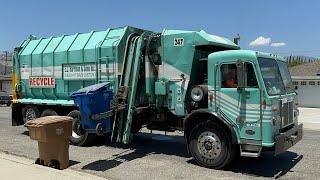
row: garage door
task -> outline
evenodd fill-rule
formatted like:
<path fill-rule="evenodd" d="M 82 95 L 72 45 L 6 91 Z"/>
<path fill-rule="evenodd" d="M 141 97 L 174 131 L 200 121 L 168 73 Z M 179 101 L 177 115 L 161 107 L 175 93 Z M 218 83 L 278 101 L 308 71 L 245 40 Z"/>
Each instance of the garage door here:
<path fill-rule="evenodd" d="M 320 81 L 318 80 L 314 81 L 294 81 L 293 83 L 295 87 L 297 94 L 298 92 L 298 97 L 299 103 L 301 107 L 320 107 Z"/>

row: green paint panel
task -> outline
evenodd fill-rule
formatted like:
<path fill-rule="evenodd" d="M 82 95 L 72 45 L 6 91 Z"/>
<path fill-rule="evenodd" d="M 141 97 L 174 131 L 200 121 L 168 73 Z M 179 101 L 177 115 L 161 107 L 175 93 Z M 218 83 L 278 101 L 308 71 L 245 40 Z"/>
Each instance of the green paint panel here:
<path fill-rule="evenodd" d="M 31 40 L 24 49 L 21 53 L 20 55 L 22 56 L 25 55 L 30 55 L 34 50 L 37 46 L 41 40 L 42 39 L 37 39 L 39 40 Z"/>
<path fill-rule="evenodd" d="M 75 34 L 75 35 L 64 36 L 63 40 L 61 42 L 57 48 L 56 48 L 55 52 L 60 52 L 67 51 L 70 47 L 78 35 L 79 34 Z"/>
<path fill-rule="evenodd" d="M 34 50 L 32 54 L 41 54 L 47 46 L 48 44 L 51 40 L 51 38 L 47 38 L 49 39 L 45 39 L 41 40 L 41 41 L 37 46 L 35 50 Z"/>
<path fill-rule="evenodd" d="M 95 49 L 99 44 L 100 42 L 101 44 L 106 37 L 109 31 L 110 30 L 105 30 L 107 31 L 94 32 L 91 37 L 87 44 L 86 45 L 84 49 Z"/>
<path fill-rule="evenodd" d="M 167 95 L 167 89 L 166 82 L 162 81 L 158 81 L 156 82 L 155 83 L 155 95 Z"/>
<path fill-rule="evenodd" d="M 72 44 L 72 45 L 69 49 L 69 51 L 73 51 L 80 50 L 84 49 L 84 48 L 87 43 L 89 39 L 92 35 L 92 33 L 88 33 L 84 34 L 79 34 Z"/>
<path fill-rule="evenodd" d="M 57 47 L 63 38 L 63 36 L 61 37 L 56 37 L 52 38 L 52 39 L 46 48 L 43 52 L 44 53 L 52 53 Z"/>

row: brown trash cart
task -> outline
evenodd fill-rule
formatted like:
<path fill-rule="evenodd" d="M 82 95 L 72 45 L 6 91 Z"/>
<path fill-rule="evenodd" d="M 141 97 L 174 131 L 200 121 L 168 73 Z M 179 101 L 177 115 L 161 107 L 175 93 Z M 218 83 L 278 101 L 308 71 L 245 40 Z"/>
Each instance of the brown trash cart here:
<path fill-rule="evenodd" d="M 58 169 L 66 169 L 69 165 L 69 138 L 72 132 L 72 118 L 65 116 L 48 116 L 44 117 L 29 121 L 24 125 L 29 129 L 29 134 L 31 139 L 38 141 L 39 154 L 39 158 L 36 160 L 36 164 L 40 164 Z"/>

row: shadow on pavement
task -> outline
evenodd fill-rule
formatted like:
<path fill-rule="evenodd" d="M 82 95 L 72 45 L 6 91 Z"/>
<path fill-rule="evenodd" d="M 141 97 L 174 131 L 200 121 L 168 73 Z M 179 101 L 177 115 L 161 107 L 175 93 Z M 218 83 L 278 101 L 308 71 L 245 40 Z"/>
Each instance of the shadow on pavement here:
<path fill-rule="evenodd" d="M 189 159 L 191 156 L 187 152 L 186 144 L 183 136 L 166 136 L 157 134 L 139 133 L 133 137 L 134 139 L 133 143 L 129 145 L 125 145 L 113 143 L 112 144 L 101 141 L 96 142 L 96 146 L 105 146 L 123 149 L 123 152 L 116 154 L 109 158 L 92 162 L 82 167 L 84 169 L 98 171 L 106 171 L 116 167 L 126 162 L 145 157 L 151 154 L 159 154 L 170 155 L 188 158 L 187 163 L 196 164 L 193 159 Z M 290 172 L 293 167 L 302 160 L 303 156 L 293 152 L 287 151 L 275 157 L 273 154 L 268 152 L 264 153 L 258 158 L 252 158 L 242 157 L 235 161 L 223 170 L 228 171 L 245 174 L 251 176 L 273 178 L 280 178 L 288 172 Z"/>
<path fill-rule="evenodd" d="M 69 160 L 69 167 L 80 163 L 79 161 Z"/>
<path fill-rule="evenodd" d="M 241 157 L 233 162 L 222 170 L 225 171 L 230 171 L 236 173 L 241 173 L 249 176 L 260 177 L 266 177 L 274 179 L 280 178 L 288 172 L 294 172 L 290 170 L 299 162 L 303 159 L 303 155 L 299 155 L 293 152 L 287 151 L 280 155 L 275 156 L 271 153 L 263 153 L 260 157 L 256 158 L 252 157 L 253 158 L 247 157 Z M 187 162 L 196 165 L 198 164 L 192 159 Z"/>
<path fill-rule="evenodd" d="M 20 134 L 23 134 L 21 135 L 29 136 L 29 132 L 30 131 L 26 130 Z"/>
<path fill-rule="evenodd" d="M 147 156 L 147 154 L 143 152 L 138 152 L 137 150 L 133 150 L 135 151 L 125 154 L 123 154 L 128 151 L 125 151 L 124 153 L 115 155 L 112 158 L 104 160 L 99 160 L 86 165 L 82 167 L 82 169 L 86 169 L 98 171 L 105 171 L 113 168 L 118 166 L 123 163 L 146 156 Z"/>
<path fill-rule="evenodd" d="M 262 177 L 268 177 L 277 179 L 284 175 L 288 172 L 292 172 L 291 169 L 298 163 L 302 160 L 303 156 L 304 155 L 299 155 L 296 153 L 288 151 L 287 151 L 277 156 L 274 156 L 273 153 L 263 153 L 259 158 L 255 158 L 241 157 L 226 168 L 224 169 L 227 171 L 231 171 L 236 173 L 240 173 L 253 176 Z"/>
<path fill-rule="evenodd" d="M 161 154 L 178 156 L 187 158 L 190 157 L 187 152 L 185 142 L 183 136 L 167 136 L 155 134 L 140 133 L 136 135 L 135 134 L 133 143 L 129 145 L 115 144 L 107 144 L 106 146 L 110 147 L 114 147 L 124 149 L 125 151 L 119 154 L 115 154 L 113 157 L 103 160 L 99 160 L 88 164 L 81 168 L 86 169 L 98 171 L 105 171 L 110 169 L 116 167 L 125 162 L 129 162 L 129 161 L 147 156 L 151 154 Z"/>

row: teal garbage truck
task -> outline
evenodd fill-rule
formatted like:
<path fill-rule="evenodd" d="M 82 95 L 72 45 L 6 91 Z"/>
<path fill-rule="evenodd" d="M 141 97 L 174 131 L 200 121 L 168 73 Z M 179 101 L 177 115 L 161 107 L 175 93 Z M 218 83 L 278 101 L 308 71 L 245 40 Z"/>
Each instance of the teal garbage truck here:
<path fill-rule="evenodd" d="M 12 117 L 12 126 L 21 125 L 27 121 L 41 116 L 58 115 L 68 115 L 74 117 L 73 132 L 69 142 L 76 145 L 84 145 L 102 133 L 87 132 L 81 127 L 81 115 L 79 108 L 70 97 L 72 93 L 80 89 L 94 84 L 105 83 L 112 92 L 109 111 L 91 116 L 93 120 L 107 117 L 110 121 L 113 141 L 126 144 L 131 142 L 133 133 L 137 132 L 143 127 L 153 130 L 170 131 L 183 130 L 187 145 L 187 149 L 199 165 L 212 168 L 222 168 L 239 155 L 243 156 L 258 157 L 264 151 L 272 151 L 278 154 L 288 149 L 302 139 L 302 124 L 298 123 L 297 95 L 294 90 L 286 62 L 282 57 L 273 54 L 240 49 L 237 43 L 221 37 L 209 34 L 204 31 L 164 30 L 160 33 L 127 26 L 118 28 L 111 28 L 104 31 L 93 31 L 89 33 L 80 33 L 56 37 L 42 38 L 30 37 L 14 50 Z"/>

